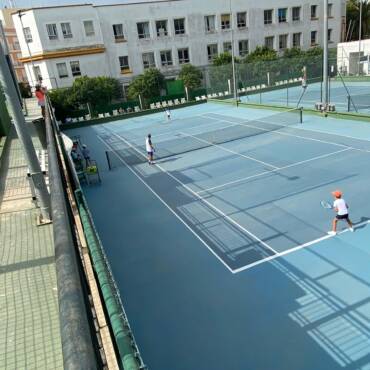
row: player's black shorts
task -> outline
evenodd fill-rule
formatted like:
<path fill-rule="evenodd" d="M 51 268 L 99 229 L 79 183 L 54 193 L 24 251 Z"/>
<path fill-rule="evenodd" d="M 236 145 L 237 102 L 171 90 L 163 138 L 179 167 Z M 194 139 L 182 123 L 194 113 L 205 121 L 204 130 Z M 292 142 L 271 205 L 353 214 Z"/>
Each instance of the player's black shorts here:
<path fill-rule="evenodd" d="M 343 215 L 336 215 L 336 219 L 338 220 L 342 220 L 343 219 L 347 220 L 349 219 L 349 215 L 347 214 Z"/>

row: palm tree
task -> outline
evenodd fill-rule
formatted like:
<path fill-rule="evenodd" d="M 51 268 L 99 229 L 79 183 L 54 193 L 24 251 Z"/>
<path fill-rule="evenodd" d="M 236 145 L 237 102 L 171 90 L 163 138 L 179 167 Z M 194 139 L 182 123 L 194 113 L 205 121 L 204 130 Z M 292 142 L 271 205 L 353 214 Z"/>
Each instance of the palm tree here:
<path fill-rule="evenodd" d="M 359 40 L 359 31 L 360 9 L 360 5 L 361 1 L 362 1 L 362 24 L 361 39 L 365 39 L 370 37 L 370 3 L 366 0 L 353 0 L 349 0 L 347 4 L 347 41 L 354 40 Z"/>

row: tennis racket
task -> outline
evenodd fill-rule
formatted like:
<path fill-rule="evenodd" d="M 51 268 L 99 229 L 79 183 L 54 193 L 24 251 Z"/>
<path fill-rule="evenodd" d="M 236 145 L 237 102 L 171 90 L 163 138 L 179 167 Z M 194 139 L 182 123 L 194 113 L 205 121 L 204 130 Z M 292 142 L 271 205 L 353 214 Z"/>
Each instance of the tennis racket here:
<path fill-rule="evenodd" d="M 332 209 L 333 207 L 334 206 L 330 203 L 326 201 L 322 200 L 320 203 L 323 208 L 328 209 Z"/>

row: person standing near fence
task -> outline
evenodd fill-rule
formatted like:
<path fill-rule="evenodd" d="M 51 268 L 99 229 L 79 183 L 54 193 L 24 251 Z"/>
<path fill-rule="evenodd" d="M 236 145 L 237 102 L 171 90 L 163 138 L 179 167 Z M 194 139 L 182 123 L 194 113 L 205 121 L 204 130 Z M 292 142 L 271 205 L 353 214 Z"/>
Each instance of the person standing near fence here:
<path fill-rule="evenodd" d="M 42 87 L 41 85 L 37 84 L 35 88 L 35 95 L 38 101 L 38 104 L 41 108 L 42 117 L 45 118 L 45 100 L 46 88 Z"/>
<path fill-rule="evenodd" d="M 82 146 L 82 150 L 81 150 L 83 157 L 84 158 L 86 167 L 88 167 L 90 163 L 90 154 L 89 149 L 88 149 L 86 144 L 83 144 Z"/>

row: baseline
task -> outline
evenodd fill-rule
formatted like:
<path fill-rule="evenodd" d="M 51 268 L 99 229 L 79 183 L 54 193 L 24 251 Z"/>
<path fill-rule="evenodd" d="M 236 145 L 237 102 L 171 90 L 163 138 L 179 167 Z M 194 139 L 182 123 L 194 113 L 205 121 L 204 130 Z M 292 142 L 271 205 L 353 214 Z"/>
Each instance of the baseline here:
<path fill-rule="evenodd" d="M 300 245 L 294 247 L 282 252 L 278 252 L 276 255 L 270 256 L 260 260 L 244 266 L 234 270 L 232 270 L 233 275 L 252 268 L 259 265 L 273 260 L 277 258 L 282 257 L 319 243 L 322 241 L 332 238 L 344 233 L 349 232 L 349 229 L 345 229 L 335 235 L 325 235 L 322 237 Z M 367 220 L 360 223 L 354 225 L 354 228 L 360 227 L 367 224 L 370 224 L 370 220 Z"/>

